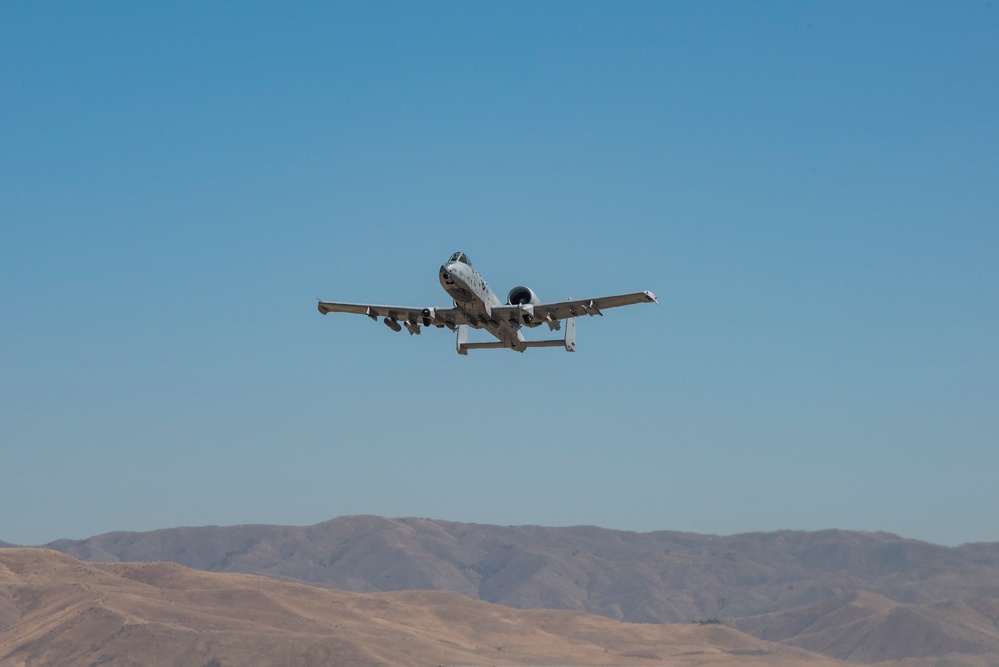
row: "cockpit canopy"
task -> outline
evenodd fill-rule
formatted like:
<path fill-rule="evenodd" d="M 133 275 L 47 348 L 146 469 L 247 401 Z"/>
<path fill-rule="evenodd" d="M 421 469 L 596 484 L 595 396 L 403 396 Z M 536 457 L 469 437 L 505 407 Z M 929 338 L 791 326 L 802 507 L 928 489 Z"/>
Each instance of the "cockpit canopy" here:
<path fill-rule="evenodd" d="M 472 268 L 472 264 L 464 253 L 459 251 L 454 253 L 449 260 L 448 263 L 459 262 L 464 264 Z"/>

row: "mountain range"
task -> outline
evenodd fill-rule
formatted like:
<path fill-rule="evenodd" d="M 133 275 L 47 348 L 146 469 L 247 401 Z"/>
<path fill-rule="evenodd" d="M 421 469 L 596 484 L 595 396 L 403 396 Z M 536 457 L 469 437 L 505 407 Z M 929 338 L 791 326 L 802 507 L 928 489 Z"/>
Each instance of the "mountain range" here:
<path fill-rule="evenodd" d="M 235 665 L 275 665 L 311 667 L 424 667 L 430 665 L 655 665 L 736 667 L 834 667 L 848 664 L 795 648 L 759 640 L 733 629 L 717 625 L 676 625 L 630 624 L 575 612 L 541 610 L 525 611 L 487 603 L 445 591 L 417 591 L 359 594 L 240 574 L 201 572 L 170 563 L 85 563 L 48 549 L 0 548 L 0 666 L 113 665 L 228 667 Z"/>
<path fill-rule="evenodd" d="M 961 664 L 999 665 L 999 543 L 944 547 L 887 534 L 840 531 L 751 533 L 724 537 L 664 531 L 639 533 L 592 527 L 496 526 L 410 518 L 392 519 L 370 516 L 349 516 L 306 527 L 256 525 L 167 529 L 142 533 L 116 532 L 81 540 L 62 540 L 45 545 L 82 560 L 98 562 L 169 561 L 203 571 L 255 574 L 353 592 L 441 590 L 521 609 L 546 609 L 584 612 L 633 623 L 720 623 L 764 640 L 818 652 L 833 658 L 868 663 L 894 660 L 959 659 Z"/>

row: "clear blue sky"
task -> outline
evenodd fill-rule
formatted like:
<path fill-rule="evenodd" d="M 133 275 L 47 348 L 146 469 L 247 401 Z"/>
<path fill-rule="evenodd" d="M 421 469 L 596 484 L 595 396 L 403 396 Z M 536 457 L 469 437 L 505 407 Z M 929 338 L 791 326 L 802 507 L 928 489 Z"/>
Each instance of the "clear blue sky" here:
<path fill-rule="evenodd" d="M 0 539 L 25 545 L 119 530 L 239 523 L 312 524 L 338 515 L 364 513 L 502 524 L 593 525 L 641 531 L 667 529 L 726 534 L 787 528 L 884 530 L 945 545 L 999 538 L 999 5 L 975 2 L 289 3 L 7 2 L 0 14 Z M 318 315 L 314 299 L 447 306 L 435 272 L 456 249 L 465 251 L 498 293 L 526 283 L 547 300 L 652 289 L 662 305 L 624 308 L 578 323 L 578 350 L 483 351 L 459 358 L 450 332 L 433 329 L 415 338 L 352 315 Z"/>

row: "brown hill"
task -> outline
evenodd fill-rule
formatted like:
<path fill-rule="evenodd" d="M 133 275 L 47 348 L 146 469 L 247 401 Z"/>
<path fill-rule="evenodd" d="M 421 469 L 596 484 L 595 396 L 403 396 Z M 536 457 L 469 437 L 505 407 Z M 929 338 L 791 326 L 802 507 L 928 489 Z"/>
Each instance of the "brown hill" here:
<path fill-rule="evenodd" d="M 87 561 L 169 561 L 204 570 L 253 573 L 361 592 L 431 589 L 446 590 L 522 609 L 544 608 L 583 611 L 630 622 L 673 623 L 716 618 L 761 637 L 857 660 L 944 656 L 956 649 L 969 656 L 994 652 L 994 629 L 977 634 L 972 629 L 982 624 L 980 607 L 999 598 L 999 544 L 977 544 L 951 548 L 901 538 L 890 534 L 841 531 L 756 533 L 723 537 L 671 532 L 637 533 L 590 527 L 495 526 L 424 520 L 352 516 L 307 527 L 255 526 L 182 528 L 140 533 L 112 533 L 80 541 L 59 541 L 50 546 Z M 872 612 L 864 623 L 836 623 L 859 605 L 858 601 L 893 603 L 880 617 Z M 818 627 L 815 618 L 839 609 Z"/>
<path fill-rule="evenodd" d="M 961 654 L 967 656 L 987 656 L 992 660 L 999 658 L 999 599 L 969 599 L 965 601 L 924 605 L 902 604 L 872 593 L 859 592 L 845 595 L 801 609 L 736 620 L 734 626 L 758 637 L 804 648 L 834 657 L 861 662 L 874 662 Z"/>
<path fill-rule="evenodd" d="M 886 534 L 842 531 L 756 533 L 724 537 L 672 532 L 637 533 L 590 527 L 493 526 L 428 520 L 349 516 L 308 527 L 250 526 L 179 528 L 140 533 L 115 532 L 79 541 L 57 541 L 48 546 L 87 561 L 138 561 L 167 560 L 202 570 L 253 573 L 364 592 L 438 588 L 520 608 L 572 609 L 636 622 L 683 622 L 710 617 L 737 618 L 805 606 L 862 589 L 902 602 L 915 604 L 945 602 L 966 597 L 999 597 L 999 545 L 970 545 L 952 549 Z"/>
<path fill-rule="evenodd" d="M 207 667 L 234 665 L 555 665 L 805 665 L 831 667 L 842 663 L 798 649 L 761 641 L 730 628 L 718 626 L 629 624 L 574 612 L 520 611 L 441 591 L 356 594 L 248 575 L 198 572 L 172 563 L 85 563 L 46 549 L 0 548 L 0 665 L 191 665 Z"/>

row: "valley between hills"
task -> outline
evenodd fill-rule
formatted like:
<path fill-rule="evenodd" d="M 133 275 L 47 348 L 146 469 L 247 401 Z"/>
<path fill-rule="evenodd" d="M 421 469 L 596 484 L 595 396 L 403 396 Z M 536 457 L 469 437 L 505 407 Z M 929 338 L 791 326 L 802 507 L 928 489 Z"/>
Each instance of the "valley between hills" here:
<path fill-rule="evenodd" d="M 878 664 L 886 667 L 999 666 L 999 543 L 943 547 L 887 534 L 840 531 L 755 533 L 724 537 L 672 532 L 637 533 L 593 527 L 494 526 L 429 520 L 349 516 L 306 527 L 249 525 L 109 533 L 84 540 L 59 540 L 42 549 L 0 548 L 0 665 L 79 664 L 158 664 L 513 665 Z"/>

